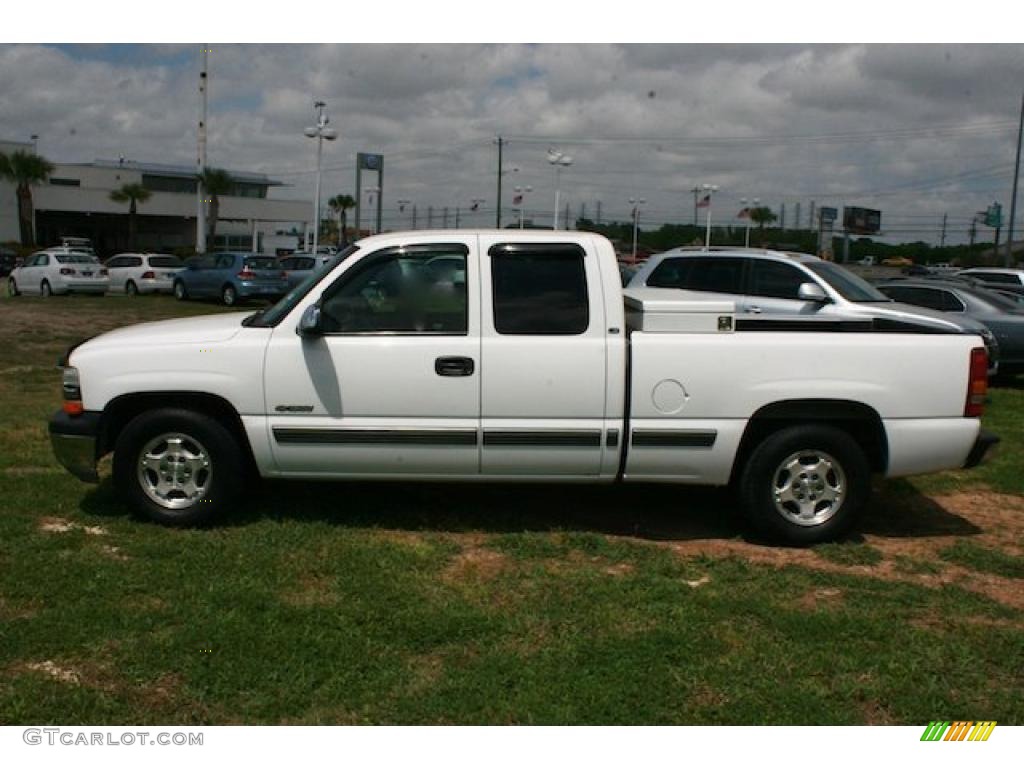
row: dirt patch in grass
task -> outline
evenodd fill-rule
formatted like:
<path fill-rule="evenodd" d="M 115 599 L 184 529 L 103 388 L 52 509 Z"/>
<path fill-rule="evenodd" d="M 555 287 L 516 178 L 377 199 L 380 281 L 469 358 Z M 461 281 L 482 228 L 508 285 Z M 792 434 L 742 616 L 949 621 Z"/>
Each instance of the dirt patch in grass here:
<path fill-rule="evenodd" d="M 44 517 L 39 520 L 38 527 L 39 531 L 45 533 L 65 533 L 74 530 L 75 524 L 63 518 L 49 517 Z"/>
<path fill-rule="evenodd" d="M 508 566 L 508 557 L 504 554 L 488 548 L 474 545 L 466 548 L 454 557 L 442 573 L 442 580 L 451 583 L 458 583 L 488 581 L 493 579 Z"/>
<path fill-rule="evenodd" d="M 797 606 L 803 610 L 812 611 L 820 609 L 833 609 L 842 605 L 843 595 L 843 591 L 837 588 L 825 587 L 820 587 L 808 591 L 797 600 Z"/>
<path fill-rule="evenodd" d="M 81 683 L 81 675 L 79 671 L 68 665 L 59 665 L 51 660 L 46 660 L 39 662 L 30 662 L 23 665 L 23 670 L 44 675 L 56 681 L 70 685 L 77 686 Z"/>
<path fill-rule="evenodd" d="M 0 595 L 0 622 L 6 622 L 18 619 L 29 619 L 33 618 L 38 614 L 39 606 L 39 602 L 35 600 L 31 601 L 28 605 L 15 605 L 5 598 Z"/>
<path fill-rule="evenodd" d="M 297 583 L 292 585 L 280 595 L 282 602 L 295 607 L 310 607 L 334 605 L 339 599 L 330 580 L 323 576 L 314 574 L 309 574 L 301 577 Z"/>
<path fill-rule="evenodd" d="M 778 567 L 797 566 L 813 570 L 869 577 L 932 587 L 955 585 L 1016 609 L 1024 610 L 1024 580 L 1004 577 L 945 562 L 939 553 L 956 542 L 965 540 L 1016 555 L 1024 544 L 1024 498 L 982 490 L 927 497 L 891 498 L 884 496 L 875 500 L 873 508 L 861 527 L 864 549 L 872 552 L 874 562 L 856 562 L 857 558 L 825 558 L 813 549 L 787 548 L 740 540 L 705 539 L 671 542 L 665 545 L 682 556 L 738 557 L 753 563 Z M 859 544 L 846 543 L 829 546 L 844 550 L 861 548 Z"/>

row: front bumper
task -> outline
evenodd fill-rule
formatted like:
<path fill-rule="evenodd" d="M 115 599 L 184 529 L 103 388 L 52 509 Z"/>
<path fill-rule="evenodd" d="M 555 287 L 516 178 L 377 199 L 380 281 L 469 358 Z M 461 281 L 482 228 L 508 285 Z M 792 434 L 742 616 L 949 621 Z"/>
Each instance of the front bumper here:
<path fill-rule="evenodd" d="M 994 434 L 985 430 L 981 430 L 970 452 L 964 465 L 964 469 L 969 469 L 977 466 L 985 460 L 989 451 L 1000 442 L 1000 438 Z"/>
<path fill-rule="evenodd" d="M 72 474 L 84 482 L 99 482 L 96 465 L 97 461 L 96 453 L 101 413 L 87 411 L 80 415 L 72 417 L 60 409 L 49 420 L 49 432 L 54 453 L 60 464 Z"/>

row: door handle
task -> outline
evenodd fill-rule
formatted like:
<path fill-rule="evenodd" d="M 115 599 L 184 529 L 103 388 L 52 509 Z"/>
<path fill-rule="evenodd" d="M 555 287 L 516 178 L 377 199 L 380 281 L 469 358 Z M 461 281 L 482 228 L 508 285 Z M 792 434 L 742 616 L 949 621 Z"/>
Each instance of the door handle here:
<path fill-rule="evenodd" d="M 752 305 L 747 308 L 747 312 L 755 314 L 759 314 L 762 312 L 762 308 L 760 306 Z"/>
<path fill-rule="evenodd" d="M 473 358 L 454 356 L 449 356 L 445 357 L 440 357 L 435 360 L 435 370 L 436 374 L 443 377 L 466 376 L 472 376 L 475 370 L 475 364 Z"/>

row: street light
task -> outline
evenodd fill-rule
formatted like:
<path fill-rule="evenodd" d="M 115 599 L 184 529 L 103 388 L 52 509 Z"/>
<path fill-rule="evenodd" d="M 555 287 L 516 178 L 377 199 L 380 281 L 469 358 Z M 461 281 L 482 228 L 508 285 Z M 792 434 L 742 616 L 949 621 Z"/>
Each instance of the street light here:
<path fill-rule="evenodd" d="M 750 233 L 751 227 L 751 211 L 752 209 L 747 206 L 747 198 L 741 198 L 741 204 L 743 207 L 743 213 L 746 220 L 745 247 L 749 248 Z M 755 208 L 759 207 L 760 199 L 756 197 L 752 199 L 752 207 Z"/>
<path fill-rule="evenodd" d="M 638 225 L 639 207 L 647 202 L 644 198 L 629 197 L 629 202 L 633 207 L 632 212 L 633 224 L 632 263 L 636 263 L 637 242 L 638 234 Z"/>
<path fill-rule="evenodd" d="M 573 158 L 554 148 L 549 148 L 547 155 L 548 162 L 554 166 L 556 174 L 556 186 L 554 207 L 553 226 L 554 231 L 558 229 L 558 216 L 560 200 L 560 175 L 562 168 L 566 168 L 572 164 Z"/>
<path fill-rule="evenodd" d="M 327 127 L 329 120 L 325 110 L 326 103 L 322 101 L 314 101 L 314 108 L 317 112 L 317 121 L 315 126 L 309 126 L 304 129 L 304 133 L 307 137 L 317 139 L 317 171 L 313 215 L 313 228 L 312 253 L 316 254 L 318 245 L 318 238 L 320 222 L 320 204 L 322 173 L 321 167 L 322 159 L 322 145 L 324 140 L 332 141 L 337 138 L 337 131 Z"/>
<path fill-rule="evenodd" d="M 513 205 L 517 208 L 519 216 L 519 228 L 524 229 L 524 221 L 525 193 L 532 192 L 534 187 L 528 185 L 524 187 L 517 185 L 514 189 L 515 195 L 513 198 Z"/>
<path fill-rule="evenodd" d="M 711 201 L 713 194 L 719 190 L 718 185 L 702 184 L 699 189 L 704 193 L 699 206 L 707 208 L 706 237 L 705 244 L 706 249 L 710 247 L 711 227 Z"/>

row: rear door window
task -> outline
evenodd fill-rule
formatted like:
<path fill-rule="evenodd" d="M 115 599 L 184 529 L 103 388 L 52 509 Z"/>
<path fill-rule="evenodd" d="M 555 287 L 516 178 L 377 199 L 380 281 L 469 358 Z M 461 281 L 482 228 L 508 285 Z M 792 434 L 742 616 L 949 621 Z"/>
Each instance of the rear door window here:
<path fill-rule="evenodd" d="M 581 335 L 589 328 L 589 303 L 584 263 L 585 253 L 579 246 L 570 244 L 532 245 L 528 247 L 499 245 L 490 248 L 493 299 L 494 327 L 501 335 Z M 449 270 L 454 264 L 436 266 L 438 272 Z"/>
<path fill-rule="evenodd" d="M 654 269 L 647 281 L 648 286 L 677 288 L 689 290 L 731 294 L 742 294 L 745 259 L 720 256 L 706 257 L 691 257 L 667 258 Z"/>

